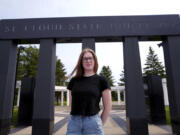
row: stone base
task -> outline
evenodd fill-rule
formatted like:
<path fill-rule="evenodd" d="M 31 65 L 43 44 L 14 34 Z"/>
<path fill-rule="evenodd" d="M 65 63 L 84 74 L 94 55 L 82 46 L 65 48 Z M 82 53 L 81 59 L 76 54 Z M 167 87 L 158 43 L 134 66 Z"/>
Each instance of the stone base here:
<path fill-rule="evenodd" d="M 32 128 L 32 135 L 52 135 L 53 134 L 54 124 L 54 120 L 46 119 L 33 119 L 33 121 L 32 125 L 33 123 Z"/>
<path fill-rule="evenodd" d="M 148 132 L 148 126 L 147 119 L 145 118 L 131 118 L 127 117 L 126 120 L 127 118 L 127 129 L 128 135 L 146 135 L 150 134 Z"/>
<path fill-rule="evenodd" d="M 176 135 L 180 135 L 180 118 L 174 118 L 176 117 L 172 118 L 172 121 L 171 119 L 173 133 L 178 134 Z"/>
<path fill-rule="evenodd" d="M 8 135 L 10 131 L 10 129 L 11 119 L 0 119 L 0 135 Z"/>

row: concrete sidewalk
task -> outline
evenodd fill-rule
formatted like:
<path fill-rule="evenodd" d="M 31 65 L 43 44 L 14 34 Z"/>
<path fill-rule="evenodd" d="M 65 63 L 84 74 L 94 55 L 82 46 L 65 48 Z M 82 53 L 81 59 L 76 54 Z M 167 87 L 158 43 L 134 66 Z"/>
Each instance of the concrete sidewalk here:
<path fill-rule="evenodd" d="M 106 135 L 126 135 L 127 133 L 126 127 L 126 123 L 125 110 L 112 110 L 109 118 L 104 126 L 104 130 Z M 55 115 L 55 120 L 54 131 L 53 135 L 65 135 L 66 133 L 67 124 L 69 117 L 69 109 L 64 108 L 58 109 L 60 108 L 56 108 Z M 148 126 L 149 130 L 149 134 L 152 135 L 172 135 L 171 127 L 167 125 L 158 126 L 154 125 L 150 125 Z M 30 126 L 28 127 L 22 127 L 16 128 L 11 131 L 9 135 L 31 135 L 31 133 L 32 127 Z"/>

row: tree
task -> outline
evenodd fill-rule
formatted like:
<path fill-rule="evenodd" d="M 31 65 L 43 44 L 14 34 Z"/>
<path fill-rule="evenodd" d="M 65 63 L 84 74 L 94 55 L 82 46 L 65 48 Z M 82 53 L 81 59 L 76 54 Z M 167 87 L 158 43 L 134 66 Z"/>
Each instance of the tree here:
<path fill-rule="evenodd" d="M 20 55 L 18 63 L 17 80 L 21 80 L 23 76 L 24 77 L 35 77 L 37 73 L 37 67 L 38 61 L 39 49 L 35 46 L 29 46 L 31 47 L 26 47 L 22 52 Z"/>
<path fill-rule="evenodd" d="M 120 75 L 120 80 L 119 78 L 118 86 L 125 86 L 125 81 L 124 70 L 123 70 Z M 124 92 L 122 90 L 120 93 L 120 97 L 123 102 L 124 100 Z"/>
<path fill-rule="evenodd" d="M 39 54 L 39 48 L 38 48 L 35 46 L 28 46 L 30 47 L 26 47 L 23 51 L 22 50 L 19 58 L 18 67 L 18 69 L 17 80 L 21 80 L 23 76 L 24 77 L 36 77 L 37 75 L 38 60 Z M 63 85 L 65 80 L 65 74 L 66 74 L 63 63 L 62 64 L 61 60 L 56 57 L 56 80 L 55 84 L 58 85 Z"/>
<path fill-rule="evenodd" d="M 143 69 L 144 71 L 144 75 L 149 75 L 147 74 L 155 75 L 159 75 L 163 78 L 164 78 L 166 77 L 164 67 L 162 64 L 163 63 L 159 61 L 157 54 L 156 55 L 154 51 L 150 46 L 149 49 L 149 53 L 147 57 L 145 65 L 147 66 Z"/>
<path fill-rule="evenodd" d="M 109 81 L 110 85 L 110 86 L 114 86 L 114 78 L 113 80 L 112 72 L 109 66 L 103 66 L 101 72 L 100 71 L 100 76 L 102 76 L 107 77 L 105 78 Z"/>
<path fill-rule="evenodd" d="M 56 85 L 64 85 L 64 83 L 66 79 L 65 75 L 66 75 L 65 69 L 63 64 L 60 59 L 59 60 L 56 56 Z"/>
<path fill-rule="evenodd" d="M 110 85 L 110 86 L 114 86 L 114 81 L 111 70 L 109 66 L 103 66 L 101 72 L 100 71 L 100 76 L 102 76 L 107 77 L 105 78 L 109 81 Z M 115 101 L 117 100 L 117 94 L 114 90 L 112 93 L 112 100 Z"/>
<path fill-rule="evenodd" d="M 125 80 L 124 73 L 124 69 L 120 75 L 120 78 L 118 84 L 118 86 L 125 86 Z"/>

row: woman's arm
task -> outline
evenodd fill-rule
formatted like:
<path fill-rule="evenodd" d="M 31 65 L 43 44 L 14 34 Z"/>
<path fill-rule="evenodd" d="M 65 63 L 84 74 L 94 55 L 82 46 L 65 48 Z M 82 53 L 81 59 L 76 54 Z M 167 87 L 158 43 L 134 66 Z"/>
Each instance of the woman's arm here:
<path fill-rule="evenodd" d="M 101 115 L 101 117 L 103 125 L 104 125 L 110 113 L 112 105 L 111 94 L 111 90 L 109 89 L 107 89 L 103 91 L 102 94 L 103 107 L 103 111 Z"/>

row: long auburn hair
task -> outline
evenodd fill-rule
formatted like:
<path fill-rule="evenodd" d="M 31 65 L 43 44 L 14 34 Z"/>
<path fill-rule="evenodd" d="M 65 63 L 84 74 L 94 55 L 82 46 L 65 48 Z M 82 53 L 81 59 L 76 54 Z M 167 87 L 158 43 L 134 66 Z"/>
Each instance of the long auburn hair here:
<path fill-rule="evenodd" d="M 98 64 L 97 57 L 95 53 L 92 49 L 88 48 L 84 48 L 86 49 L 83 49 L 79 57 L 77 64 L 70 75 L 69 78 L 73 75 L 76 70 L 76 74 L 75 77 L 79 77 L 83 76 L 84 72 L 84 69 L 82 63 L 83 57 L 86 52 L 90 52 L 93 56 L 94 60 L 94 72 L 97 73 L 98 68 Z"/>

